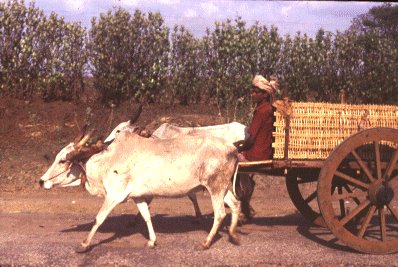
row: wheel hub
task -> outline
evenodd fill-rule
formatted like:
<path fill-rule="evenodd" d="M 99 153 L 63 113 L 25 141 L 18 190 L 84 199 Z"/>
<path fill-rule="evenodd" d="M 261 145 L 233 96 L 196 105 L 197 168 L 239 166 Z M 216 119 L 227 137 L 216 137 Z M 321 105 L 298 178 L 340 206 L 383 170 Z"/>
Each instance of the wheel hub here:
<path fill-rule="evenodd" d="M 378 180 L 371 184 L 368 194 L 369 195 L 369 199 L 371 203 L 379 207 L 381 207 L 390 203 L 394 197 L 394 192 L 390 185 L 386 182 L 384 181 Z"/>

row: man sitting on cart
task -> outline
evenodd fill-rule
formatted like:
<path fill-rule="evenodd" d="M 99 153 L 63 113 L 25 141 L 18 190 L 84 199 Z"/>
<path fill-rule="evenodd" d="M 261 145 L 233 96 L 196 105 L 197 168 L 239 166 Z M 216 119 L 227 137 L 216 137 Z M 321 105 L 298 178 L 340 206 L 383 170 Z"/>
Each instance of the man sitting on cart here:
<path fill-rule="evenodd" d="M 274 111 L 272 105 L 272 101 L 275 93 L 279 85 L 276 77 L 273 76 L 269 81 L 260 75 L 256 75 L 252 82 L 251 94 L 252 100 L 256 107 L 253 114 L 251 122 L 247 129 L 248 137 L 244 140 L 239 141 L 235 143 L 239 152 L 239 161 L 259 161 L 271 159 L 273 154 L 272 145 L 273 139 L 272 135 L 274 119 Z M 254 188 L 254 183 L 253 176 L 240 174 L 238 178 L 242 190 L 241 194 L 242 206 L 242 212 L 246 219 L 251 219 L 254 214 L 254 210 L 250 205 L 250 201 Z"/>

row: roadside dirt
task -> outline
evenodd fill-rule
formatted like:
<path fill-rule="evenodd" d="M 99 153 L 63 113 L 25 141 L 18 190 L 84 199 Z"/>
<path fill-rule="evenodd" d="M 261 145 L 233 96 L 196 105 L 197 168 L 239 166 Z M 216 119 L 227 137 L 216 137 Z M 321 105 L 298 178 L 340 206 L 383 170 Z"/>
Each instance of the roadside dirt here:
<path fill-rule="evenodd" d="M 197 265 L 322 266 L 398 266 L 395 255 L 365 255 L 355 252 L 338 242 L 327 229 L 314 226 L 297 213 L 287 194 L 283 177 L 255 176 L 256 184 L 252 204 L 257 213 L 254 220 L 240 228 L 241 246 L 235 246 L 228 242 L 227 230 L 222 229 L 211 249 L 203 251 L 197 249 L 199 243 L 203 241 L 212 224 L 211 203 L 208 195 L 204 192 L 198 195 L 204 218 L 195 224 L 193 207 L 187 198 L 175 199 L 155 199 L 151 205 L 154 227 L 158 237 L 158 246 L 152 250 L 146 248 L 147 232 L 145 225 L 139 222 L 133 226 L 137 211 L 135 204 L 130 202 L 119 205 L 111 214 L 94 238 L 92 251 L 83 255 L 74 253 L 74 249 L 85 238 L 92 226 L 103 200 L 90 196 L 81 188 L 57 188 L 47 192 L 39 187 L 38 180 L 52 162 L 59 150 L 74 139 L 80 133 L 78 128 L 88 123 L 97 130 L 97 135 L 106 136 L 115 125 L 129 119 L 135 104 L 127 103 L 115 108 L 100 105 L 88 100 L 83 103 L 70 103 L 64 102 L 44 103 L 39 100 L 27 102 L 3 97 L 0 102 L 0 265 L 31 266 L 165 266 Z M 187 106 L 145 105 L 138 124 L 152 131 L 166 121 L 181 126 L 201 126 L 225 123 L 214 105 L 201 104 Z M 230 223 L 227 216 L 226 224 Z"/>

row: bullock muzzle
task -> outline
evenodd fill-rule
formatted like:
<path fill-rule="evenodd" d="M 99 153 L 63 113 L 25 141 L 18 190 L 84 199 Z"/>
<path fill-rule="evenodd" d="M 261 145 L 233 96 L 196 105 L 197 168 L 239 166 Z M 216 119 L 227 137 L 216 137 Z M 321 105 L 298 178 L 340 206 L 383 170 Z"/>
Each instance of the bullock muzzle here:
<path fill-rule="evenodd" d="M 46 189 L 50 189 L 54 186 L 53 185 L 51 181 L 45 181 L 40 179 L 39 182 L 40 187 Z"/>

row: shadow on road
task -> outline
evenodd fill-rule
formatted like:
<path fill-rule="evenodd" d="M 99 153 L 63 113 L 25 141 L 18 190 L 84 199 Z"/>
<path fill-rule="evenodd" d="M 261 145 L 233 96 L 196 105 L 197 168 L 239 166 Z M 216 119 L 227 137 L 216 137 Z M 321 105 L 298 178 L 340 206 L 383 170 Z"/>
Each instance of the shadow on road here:
<path fill-rule="evenodd" d="M 339 239 L 333 235 L 329 229 L 327 228 L 314 225 L 310 225 L 310 227 L 304 227 L 300 224 L 297 228 L 297 232 L 303 236 L 321 245 L 329 248 L 353 253 L 361 254 L 363 254 L 351 248 L 340 243 L 339 245 Z"/>
<path fill-rule="evenodd" d="M 331 232 L 328 228 L 318 226 L 314 224 L 298 213 L 297 213 L 274 217 L 257 217 L 253 218 L 249 225 L 244 227 L 246 229 L 257 231 L 262 228 L 254 227 L 256 228 L 250 227 L 250 225 L 261 226 L 297 226 L 297 232 L 306 238 L 315 242 L 321 245 L 329 248 L 343 251 L 356 253 L 360 253 L 347 246 L 338 243 L 339 241 Z M 241 231 L 242 234 L 248 234 L 244 232 L 246 231 Z"/>
<path fill-rule="evenodd" d="M 123 214 L 124 215 L 111 216 L 107 218 L 97 231 L 100 233 L 114 233 L 114 235 L 91 246 L 90 250 L 101 244 L 108 243 L 118 239 L 139 233 L 147 239 L 149 238 L 146 224 L 140 216 Z M 152 221 L 155 233 L 180 233 L 196 231 L 202 231 L 209 232 L 213 223 L 213 215 L 211 214 L 203 215 L 199 223 L 193 216 L 170 216 L 162 214 L 157 214 L 152 217 Z M 67 233 L 70 232 L 85 232 L 89 233 L 94 224 L 94 221 L 89 223 L 80 224 L 75 227 L 62 230 L 61 232 Z M 217 235 L 212 242 L 216 242 L 221 236 Z"/>
<path fill-rule="evenodd" d="M 239 228 L 240 234 L 246 235 L 250 232 L 263 231 L 271 231 L 266 227 L 285 226 L 297 226 L 297 232 L 306 238 L 315 242 L 323 246 L 342 251 L 358 253 L 354 250 L 342 244 L 338 244 L 338 240 L 328 229 L 314 225 L 300 214 L 296 213 L 282 216 L 270 217 L 254 217 L 251 221 Z M 211 229 L 213 222 L 213 214 L 204 214 L 199 222 L 192 216 L 170 216 L 163 214 L 157 214 L 152 217 L 152 222 L 156 233 L 164 233 L 168 234 L 189 232 L 196 231 L 203 231 L 207 232 Z M 125 214 L 108 217 L 98 230 L 101 233 L 114 233 L 114 235 L 95 244 L 93 244 L 91 249 L 101 244 L 108 243 L 121 238 L 135 234 L 140 234 L 148 240 L 148 233 L 146 225 L 140 216 Z M 75 227 L 62 230 L 62 232 L 89 232 L 95 222 L 86 223 L 80 224 Z M 220 230 L 227 233 L 231 218 L 227 215 Z M 216 242 L 220 237 L 218 234 L 213 242 Z"/>
<path fill-rule="evenodd" d="M 301 214 L 297 214 L 295 213 L 293 214 L 289 214 L 281 216 L 267 217 L 255 217 L 251 220 L 250 224 L 255 224 L 261 226 L 289 226 L 299 225 L 299 224 L 307 227 L 311 225 Z"/>

